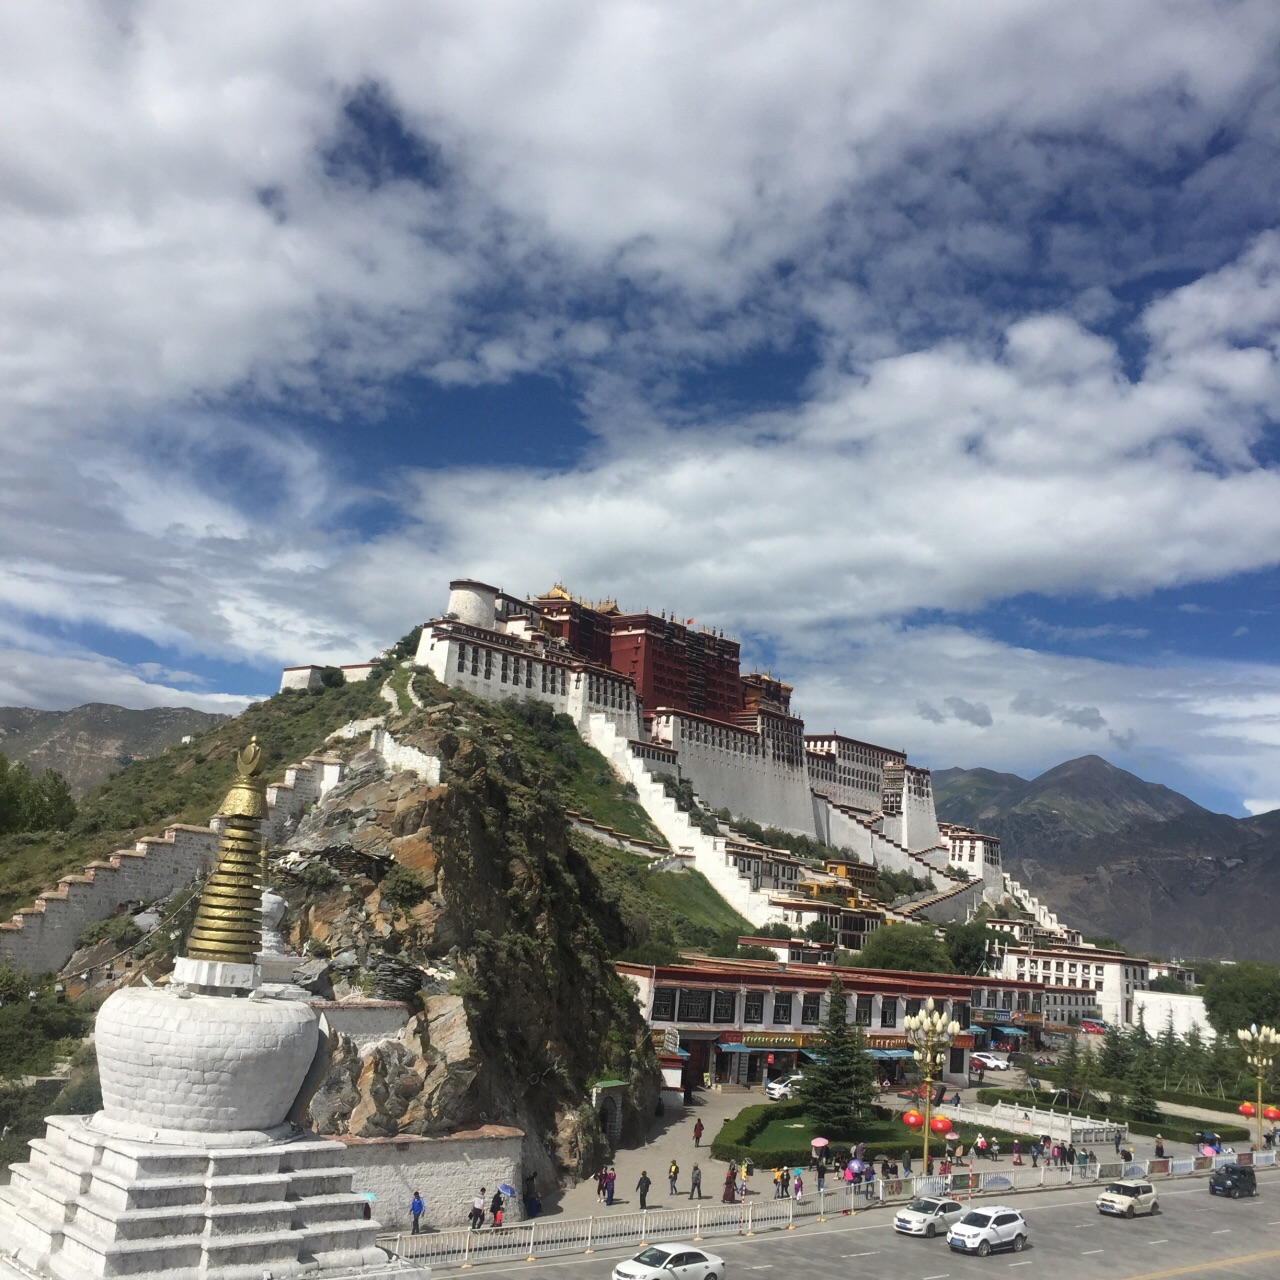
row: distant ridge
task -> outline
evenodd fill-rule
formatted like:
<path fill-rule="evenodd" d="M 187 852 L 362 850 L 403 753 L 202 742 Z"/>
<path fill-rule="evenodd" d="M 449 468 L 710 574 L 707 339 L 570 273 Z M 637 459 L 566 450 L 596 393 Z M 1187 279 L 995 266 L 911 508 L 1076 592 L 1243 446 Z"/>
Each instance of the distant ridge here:
<path fill-rule="evenodd" d="M 1273 906 L 1280 897 L 1280 812 L 1243 819 L 1210 812 L 1170 788 L 1147 782 L 1093 754 L 1059 764 L 1031 781 L 985 769 L 946 769 L 934 773 L 938 818 L 971 826 L 1000 837 L 1005 868 L 1061 916 L 1087 933 L 1110 935 L 1129 948 L 1185 957 L 1276 960 L 1280 955 L 1280 919 Z"/>
<path fill-rule="evenodd" d="M 49 711 L 17 707 L 0 707 L 0 752 L 12 763 L 22 762 L 38 775 L 50 767 L 65 776 L 77 799 L 133 761 L 153 757 L 188 734 L 198 735 L 229 717 L 182 707 L 164 707 L 135 710 L 109 704 L 88 703 L 68 711 Z"/>

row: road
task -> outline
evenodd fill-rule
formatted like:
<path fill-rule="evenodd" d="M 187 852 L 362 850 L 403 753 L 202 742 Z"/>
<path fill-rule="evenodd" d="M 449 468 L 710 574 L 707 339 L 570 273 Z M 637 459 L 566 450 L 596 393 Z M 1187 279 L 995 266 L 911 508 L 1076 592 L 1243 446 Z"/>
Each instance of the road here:
<path fill-rule="evenodd" d="M 1095 1191 L 1075 1187 L 1058 1192 L 1013 1196 L 1009 1202 L 1026 1216 L 1031 1240 L 1023 1254 L 997 1253 L 985 1259 L 952 1253 L 943 1239 L 927 1240 L 896 1235 L 890 1210 L 875 1210 L 797 1229 L 760 1234 L 750 1239 L 729 1236 L 705 1239 L 701 1247 L 724 1258 L 732 1280 L 771 1280 L 767 1272 L 777 1270 L 781 1280 L 844 1280 L 865 1275 L 880 1280 L 973 1280 L 979 1276 L 1013 1280 L 1043 1276 L 1047 1269 L 1064 1280 L 1167 1280 L 1219 1276 L 1233 1280 L 1270 1280 L 1280 1273 L 1280 1176 L 1261 1175 L 1259 1197 L 1236 1202 L 1209 1195 L 1205 1178 L 1159 1184 L 1161 1214 L 1130 1220 L 1103 1218 L 1094 1207 Z M 616 1262 L 637 1252 L 635 1248 L 476 1267 L 485 1277 L 516 1274 L 529 1280 L 607 1280 Z"/>

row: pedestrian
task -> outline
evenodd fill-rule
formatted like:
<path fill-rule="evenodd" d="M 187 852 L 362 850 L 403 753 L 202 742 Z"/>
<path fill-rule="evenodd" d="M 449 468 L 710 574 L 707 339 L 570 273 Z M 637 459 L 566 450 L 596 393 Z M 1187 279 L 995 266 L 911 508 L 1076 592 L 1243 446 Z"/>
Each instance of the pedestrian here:
<path fill-rule="evenodd" d="M 604 1203 L 606 1192 L 608 1165 L 602 1165 L 596 1177 L 597 1189 L 597 1199 L 598 1203 Z"/>
<path fill-rule="evenodd" d="M 775 1167 L 773 1172 L 774 1198 L 777 1199 L 782 1198 L 782 1171 L 781 1167 Z"/>
<path fill-rule="evenodd" d="M 847 1188 L 851 1187 L 855 1180 L 854 1161 L 851 1157 L 845 1167 L 843 1177 Z"/>
<path fill-rule="evenodd" d="M 722 1197 L 722 1203 L 732 1204 L 736 1202 L 735 1185 L 736 1168 L 731 1164 L 726 1174 Z"/>
<path fill-rule="evenodd" d="M 1119 1129 L 1116 1129 L 1113 1136 L 1115 1154 L 1119 1157 L 1121 1150 L 1121 1133 Z"/>
<path fill-rule="evenodd" d="M 979 1158 L 985 1158 L 987 1151 L 987 1139 L 980 1131 L 975 1138 L 973 1146 Z"/>
<path fill-rule="evenodd" d="M 423 1200 L 419 1192 L 414 1190 L 410 1206 L 410 1211 L 412 1219 L 412 1234 L 416 1235 L 420 1233 L 420 1220 L 425 1208 Z"/>
<path fill-rule="evenodd" d="M 1066 1151 L 1066 1163 L 1070 1166 L 1074 1166 L 1076 1162 L 1076 1149 L 1073 1142 L 1069 1142 Z"/>
<path fill-rule="evenodd" d="M 610 1166 L 606 1174 L 606 1195 L 605 1202 L 607 1206 L 611 1206 L 614 1202 L 616 1187 L 616 1171 L 614 1167 Z"/>
<path fill-rule="evenodd" d="M 473 1198 L 471 1211 L 469 1215 L 471 1230 L 479 1229 L 483 1224 L 485 1216 L 486 1188 L 481 1187 L 477 1196 Z"/>
<path fill-rule="evenodd" d="M 875 1181 L 875 1170 L 873 1164 L 868 1163 L 865 1170 L 864 1177 L 865 1196 L 869 1200 L 873 1197 Z"/>
<path fill-rule="evenodd" d="M 1012 1148 L 1013 1162 L 1014 1166 L 1022 1166 L 1023 1162 L 1022 1157 L 1022 1147 L 1019 1139 L 1015 1138 L 1012 1144 Z"/>
<path fill-rule="evenodd" d="M 748 1193 L 748 1175 L 745 1161 L 739 1173 L 738 1190 L 740 1200 L 745 1204 Z"/>
<path fill-rule="evenodd" d="M 496 1228 L 501 1227 L 502 1223 L 505 1200 L 500 1189 L 494 1193 L 489 1206 L 492 1220 L 491 1227 Z"/>
<path fill-rule="evenodd" d="M 1000 1157 L 1000 1146 L 998 1136 L 993 1136 L 989 1144 L 990 1159 L 998 1161 Z"/>
<path fill-rule="evenodd" d="M 911 1176 L 911 1154 L 909 1150 L 905 1150 L 902 1159 L 902 1168 L 904 1176 Z"/>
<path fill-rule="evenodd" d="M 1155 1138 L 1155 1145 L 1154 1150 L 1155 1158 L 1162 1159 L 1165 1157 L 1165 1150 L 1162 1136 L 1158 1133 Z"/>
<path fill-rule="evenodd" d="M 1041 1152 L 1039 1144 L 1036 1140 L 1030 1143 L 1029 1151 L 1031 1156 L 1033 1168 L 1037 1168 Z"/>
<path fill-rule="evenodd" d="M 679 1170 L 678 1163 L 673 1159 L 670 1163 L 668 1171 L 669 1191 L 669 1195 L 676 1195 L 678 1190 L 677 1186 Z"/>
<path fill-rule="evenodd" d="M 700 1141 L 704 1131 L 704 1126 L 700 1117 L 695 1122 L 693 1129 L 693 1133 L 695 1141 L 695 1148 L 700 1147 Z"/>
<path fill-rule="evenodd" d="M 798 1167 L 795 1171 L 793 1186 L 794 1199 L 798 1203 L 802 1200 L 803 1192 L 803 1180 L 801 1171 Z"/>
<path fill-rule="evenodd" d="M 826 1171 L 825 1164 L 820 1162 L 817 1167 L 816 1178 L 816 1183 L 817 1191 L 822 1194 L 825 1188 L 825 1177 Z"/>
<path fill-rule="evenodd" d="M 958 1090 L 952 1095 L 951 1106 L 959 1106 L 961 1101 L 960 1094 Z"/>
<path fill-rule="evenodd" d="M 651 1181 L 648 1176 L 646 1171 L 642 1170 L 641 1175 L 636 1185 L 636 1189 L 639 1194 L 639 1202 L 641 1210 L 647 1209 L 647 1195 L 651 1186 Z"/>
<path fill-rule="evenodd" d="M 691 1184 L 689 1198 L 693 1198 L 702 1199 L 703 1197 L 701 1189 L 701 1172 L 699 1164 L 695 1162 L 692 1167 L 691 1174 Z"/>
<path fill-rule="evenodd" d="M 782 1176 L 782 1182 L 783 1198 L 789 1198 L 791 1193 L 791 1181 L 792 1175 L 790 1169 L 784 1166 Z"/>

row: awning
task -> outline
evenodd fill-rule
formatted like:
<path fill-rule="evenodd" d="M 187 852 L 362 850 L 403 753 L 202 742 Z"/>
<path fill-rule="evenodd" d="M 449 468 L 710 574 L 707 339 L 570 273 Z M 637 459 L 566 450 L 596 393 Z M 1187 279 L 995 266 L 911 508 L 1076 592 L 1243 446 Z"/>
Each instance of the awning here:
<path fill-rule="evenodd" d="M 683 1058 L 690 1058 L 691 1056 L 690 1052 L 678 1046 L 675 1050 L 675 1054 Z"/>
<path fill-rule="evenodd" d="M 879 1051 L 883 1057 L 890 1059 L 909 1060 L 914 1059 L 914 1054 L 912 1050 L 906 1049 L 891 1049 Z"/>
<path fill-rule="evenodd" d="M 809 1049 L 801 1048 L 798 1052 L 804 1058 L 812 1062 L 824 1062 L 822 1056 Z"/>
<path fill-rule="evenodd" d="M 752 1052 L 750 1048 L 739 1043 L 723 1044 L 717 1043 L 716 1048 L 718 1052 L 745 1054 Z"/>
<path fill-rule="evenodd" d="M 1017 1038 L 1024 1038 L 1027 1034 L 1025 1030 L 1001 1025 L 994 1028 L 997 1031 L 1003 1034 Z"/>

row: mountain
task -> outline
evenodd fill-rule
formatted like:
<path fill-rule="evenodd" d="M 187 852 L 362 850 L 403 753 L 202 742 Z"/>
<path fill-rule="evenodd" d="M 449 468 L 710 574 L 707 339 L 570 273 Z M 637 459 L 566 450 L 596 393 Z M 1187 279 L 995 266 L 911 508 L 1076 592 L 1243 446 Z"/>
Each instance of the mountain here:
<path fill-rule="evenodd" d="M 0 750 L 11 763 L 21 762 L 38 775 L 51 767 L 66 778 L 77 800 L 134 760 L 150 758 L 189 735 L 198 735 L 229 717 L 185 708 L 164 707 L 136 710 L 92 702 L 68 711 L 48 711 L 14 707 L 0 707 Z"/>
<path fill-rule="evenodd" d="M 937 771 L 935 795 L 939 817 L 1001 837 L 1005 869 L 1068 923 L 1088 934 L 1109 935 L 1130 949 L 1184 957 L 1274 960 L 1280 953 L 1280 922 L 1271 906 L 1280 892 L 1280 812 L 1242 819 L 1209 812 L 1170 788 L 1147 782 L 1092 755 L 1060 764 L 1031 781 L 981 768 Z"/>
<path fill-rule="evenodd" d="M 1093 754 L 1057 765 L 1029 782 L 1015 775 L 980 769 L 941 771 L 942 786 L 934 785 L 938 817 L 1001 837 L 1004 857 L 1041 856 L 1072 846 L 1081 839 L 1116 832 L 1136 822 L 1165 822 L 1184 815 L 1208 813 L 1189 799 L 1161 785 L 1149 783 Z"/>

